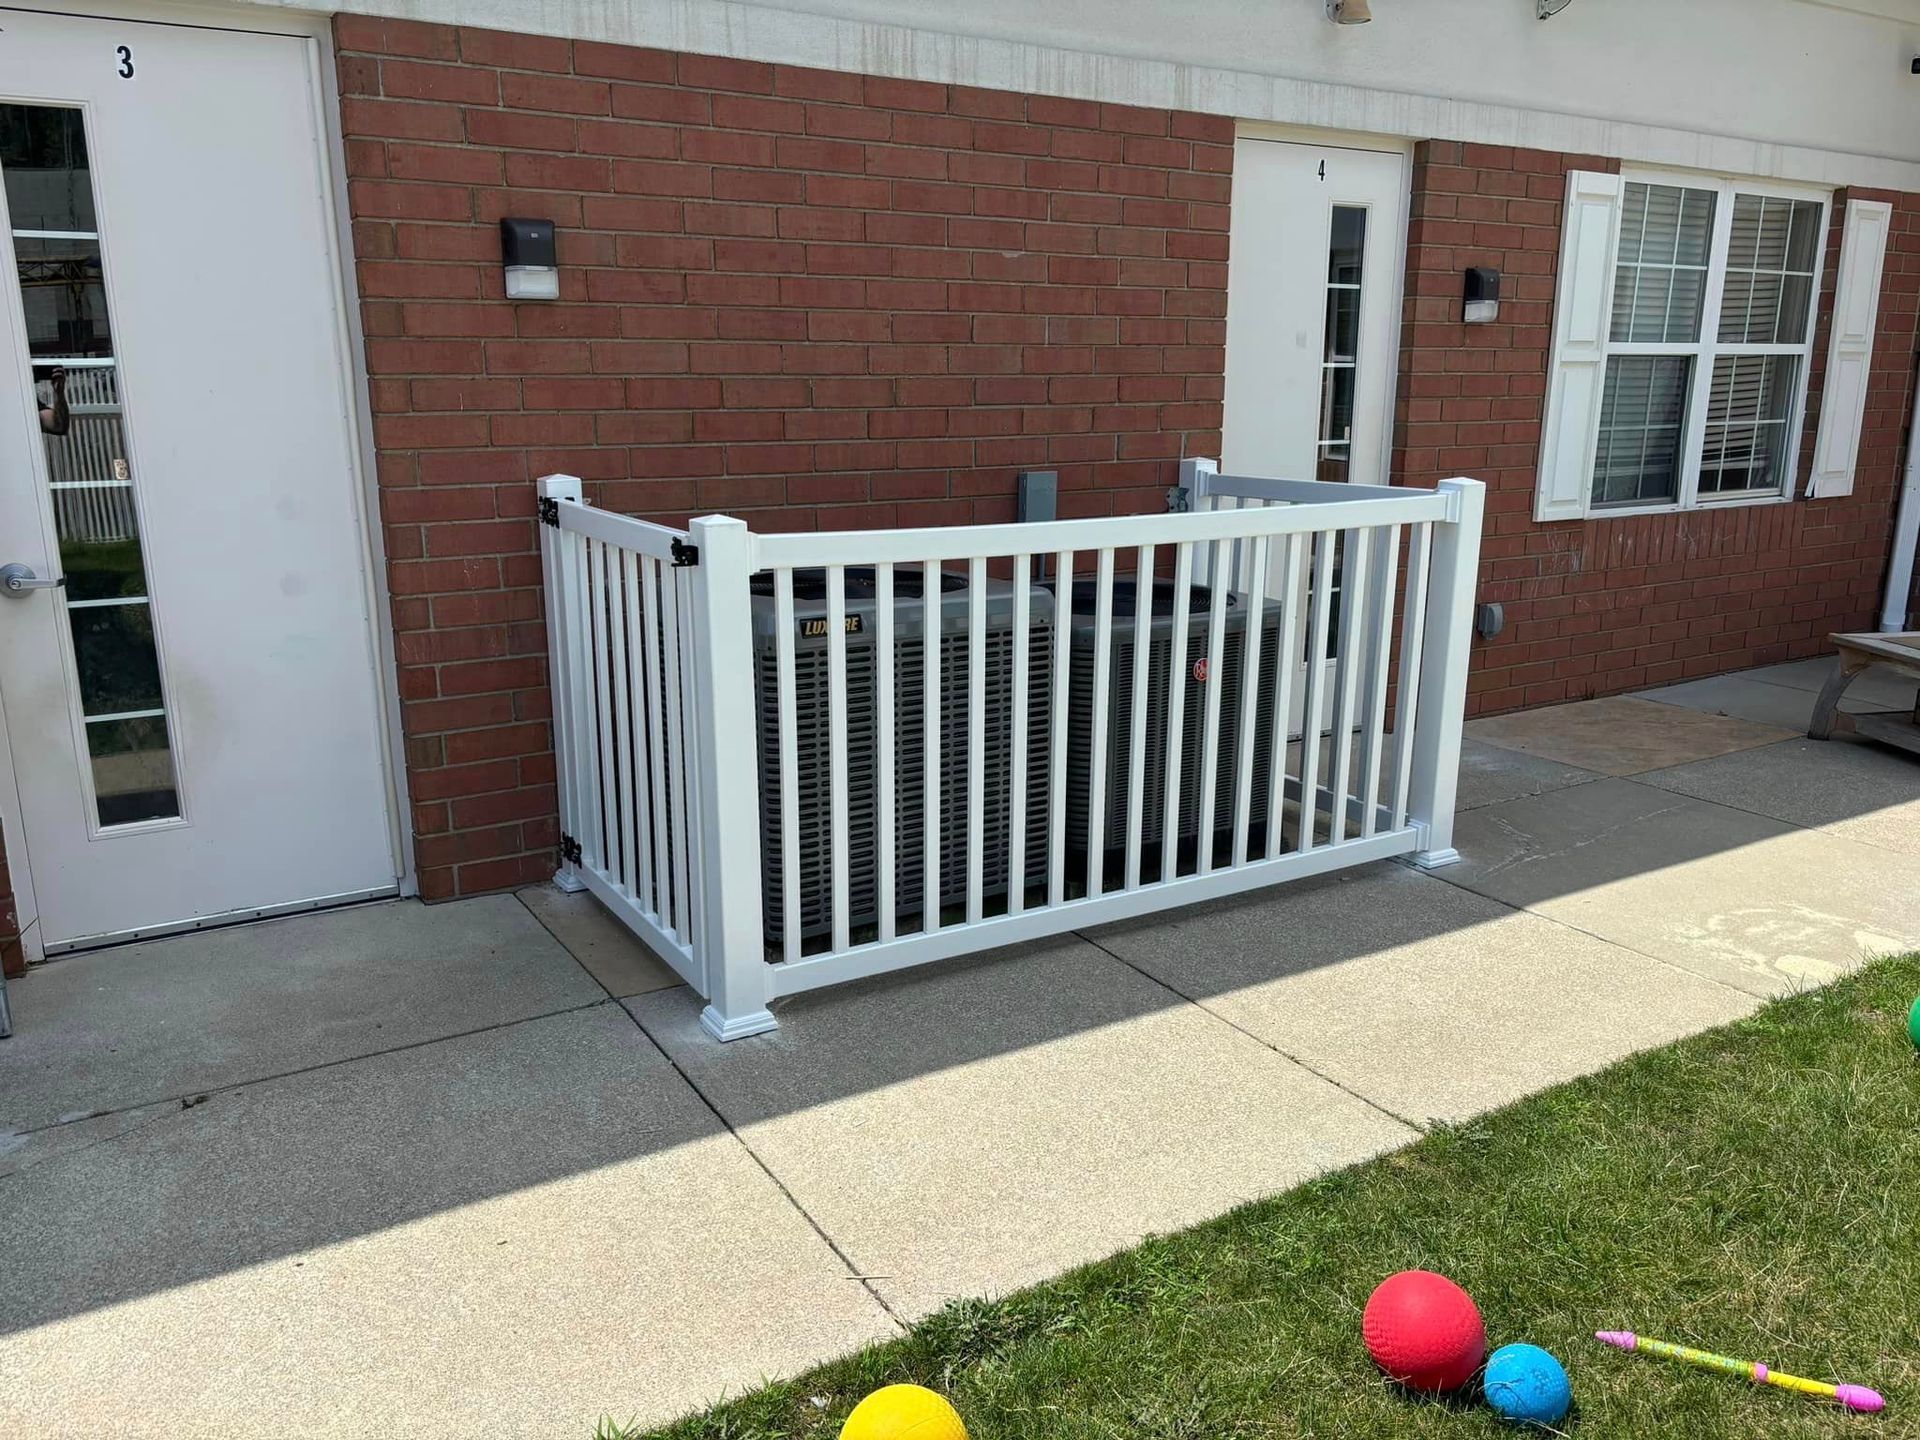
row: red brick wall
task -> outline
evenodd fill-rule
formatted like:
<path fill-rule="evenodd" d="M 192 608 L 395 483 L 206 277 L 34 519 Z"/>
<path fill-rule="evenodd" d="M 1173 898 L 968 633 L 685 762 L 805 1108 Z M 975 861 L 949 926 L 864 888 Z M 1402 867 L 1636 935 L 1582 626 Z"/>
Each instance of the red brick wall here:
<path fill-rule="evenodd" d="M 595 503 L 660 518 L 725 510 L 766 529 L 934 524 L 1011 519 L 1017 469 L 1057 468 L 1063 515 L 1159 509 L 1180 455 L 1219 453 L 1232 123 L 1223 119 L 544 38 L 341 16 L 336 24 L 355 247 L 368 354 L 422 889 L 433 898 L 535 879 L 551 873 L 554 805 L 531 480 L 550 470 L 581 474 Z M 546 305 L 504 302 L 496 220 L 510 214 L 549 218 L 560 226 L 563 299 Z"/>
<path fill-rule="evenodd" d="M 1898 206 L 1886 268 L 1872 378 L 1854 493 L 1849 497 L 1740 508 L 1535 525 L 1532 510 L 1546 389 L 1565 173 L 1573 169 L 1618 170 L 1617 162 L 1592 157 L 1430 141 L 1416 148 L 1394 467 L 1396 482 L 1426 484 L 1455 473 L 1476 476 L 1489 485 L 1480 597 L 1506 607 L 1505 633 L 1475 646 L 1469 710 L 1481 714 L 1617 692 L 1822 653 L 1829 631 L 1872 628 L 1885 572 L 1920 308 L 1920 195 L 1874 194 Z M 1803 448 L 1811 448 L 1828 339 L 1844 194 L 1835 198 Z M 1493 265 L 1506 275 L 1499 323 L 1468 327 L 1461 323 L 1462 272 L 1470 265 Z"/>

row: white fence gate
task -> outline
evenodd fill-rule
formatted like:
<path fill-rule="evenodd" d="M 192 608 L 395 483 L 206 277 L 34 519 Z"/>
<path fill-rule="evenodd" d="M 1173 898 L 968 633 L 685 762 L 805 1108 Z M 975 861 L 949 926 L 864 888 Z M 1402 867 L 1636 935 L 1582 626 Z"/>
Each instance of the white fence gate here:
<path fill-rule="evenodd" d="M 589 507 L 572 476 L 540 480 L 564 885 L 589 888 L 709 1001 L 701 1019 L 723 1041 L 774 1028 L 771 1000 L 830 984 L 1404 854 L 1426 867 L 1448 864 L 1484 493 L 1477 480 L 1446 480 L 1435 490 L 1224 476 L 1203 460 L 1182 467 L 1189 512 L 1026 524 L 760 536 L 736 518 L 705 517 L 683 532 Z"/>

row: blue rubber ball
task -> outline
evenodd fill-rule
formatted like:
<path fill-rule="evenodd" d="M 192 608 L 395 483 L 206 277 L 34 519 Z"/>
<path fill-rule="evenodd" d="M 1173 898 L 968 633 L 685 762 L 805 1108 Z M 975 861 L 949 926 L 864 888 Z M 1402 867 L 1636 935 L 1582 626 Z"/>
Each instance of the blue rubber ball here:
<path fill-rule="evenodd" d="M 1546 1350 L 1530 1344 L 1508 1344 L 1496 1350 L 1486 1363 L 1483 1386 L 1487 1403 L 1505 1419 L 1522 1424 L 1555 1426 L 1565 1419 L 1572 1402 L 1570 1382 L 1560 1362 Z"/>

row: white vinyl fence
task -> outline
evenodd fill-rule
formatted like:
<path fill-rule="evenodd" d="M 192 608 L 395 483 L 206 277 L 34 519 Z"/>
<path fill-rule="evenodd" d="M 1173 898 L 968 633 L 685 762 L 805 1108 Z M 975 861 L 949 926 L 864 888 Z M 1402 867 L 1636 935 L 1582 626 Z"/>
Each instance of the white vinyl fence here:
<path fill-rule="evenodd" d="M 1484 487 L 1462 478 L 1429 490 L 1221 476 L 1210 461 L 1183 465 L 1184 513 L 1023 524 L 764 536 L 725 516 L 696 520 L 683 532 L 589 507 L 572 476 L 540 481 L 564 884 L 591 890 L 705 997 L 704 1025 L 723 1040 L 773 1029 L 770 1001 L 821 986 L 1395 856 L 1448 864 Z"/>

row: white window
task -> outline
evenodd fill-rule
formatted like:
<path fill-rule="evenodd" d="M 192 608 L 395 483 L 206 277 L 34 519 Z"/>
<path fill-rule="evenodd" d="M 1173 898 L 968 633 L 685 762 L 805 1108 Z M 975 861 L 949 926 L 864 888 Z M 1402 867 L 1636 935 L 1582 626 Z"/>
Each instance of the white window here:
<path fill-rule="evenodd" d="M 1794 492 L 1829 205 L 1826 191 L 1649 171 L 1614 176 L 1576 171 L 1569 179 L 1550 392 L 1537 519 L 1557 519 L 1785 499 Z"/>

